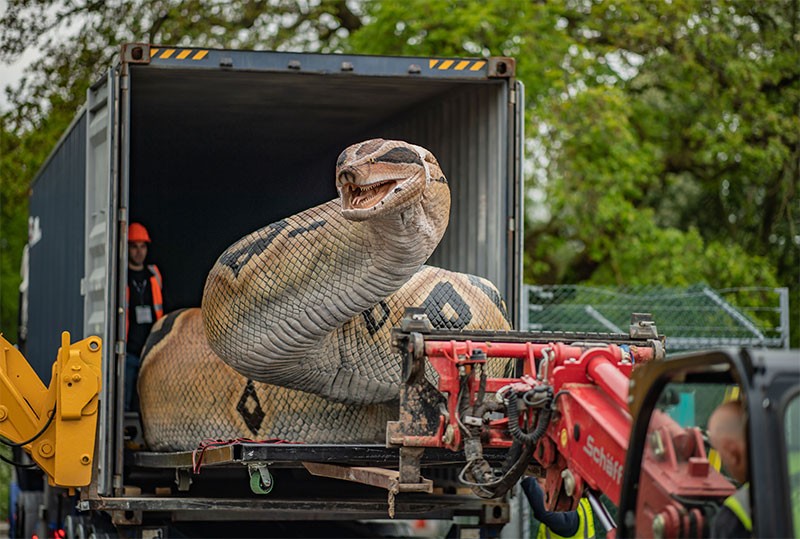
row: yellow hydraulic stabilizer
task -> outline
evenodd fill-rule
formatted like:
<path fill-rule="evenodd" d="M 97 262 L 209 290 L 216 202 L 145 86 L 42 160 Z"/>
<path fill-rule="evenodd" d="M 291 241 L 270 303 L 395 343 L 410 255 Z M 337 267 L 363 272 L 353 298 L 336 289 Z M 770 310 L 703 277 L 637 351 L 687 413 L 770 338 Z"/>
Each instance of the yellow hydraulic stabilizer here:
<path fill-rule="evenodd" d="M 50 387 L 46 388 L 21 353 L 0 335 L 0 435 L 14 443 L 21 444 L 36 464 L 45 471 L 50 485 L 71 488 L 89 485 L 91 480 L 98 414 L 98 402 L 102 379 L 101 374 L 102 345 L 100 337 L 91 337 L 70 345 L 70 333 L 63 332 L 61 345 L 53 369 Z"/>

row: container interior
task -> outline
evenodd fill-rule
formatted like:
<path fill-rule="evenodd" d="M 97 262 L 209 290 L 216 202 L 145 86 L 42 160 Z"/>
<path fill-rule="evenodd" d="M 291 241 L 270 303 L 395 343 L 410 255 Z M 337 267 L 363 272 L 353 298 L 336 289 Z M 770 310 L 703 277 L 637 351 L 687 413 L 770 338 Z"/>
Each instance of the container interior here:
<path fill-rule="evenodd" d="M 160 68 L 152 66 L 131 66 L 129 142 L 130 146 L 129 220 L 145 223 L 153 240 L 148 259 L 158 264 L 164 275 L 167 309 L 199 306 L 206 275 L 220 254 L 237 239 L 270 223 L 335 197 L 334 174 L 336 157 L 347 145 L 375 137 L 402 139 L 426 147 L 437 156 L 450 183 L 453 202 L 449 230 L 430 262 L 441 267 L 477 274 L 492 279 L 508 297 L 505 262 L 510 255 L 506 229 L 513 202 L 507 158 L 506 81 L 475 81 L 296 73 Z"/>

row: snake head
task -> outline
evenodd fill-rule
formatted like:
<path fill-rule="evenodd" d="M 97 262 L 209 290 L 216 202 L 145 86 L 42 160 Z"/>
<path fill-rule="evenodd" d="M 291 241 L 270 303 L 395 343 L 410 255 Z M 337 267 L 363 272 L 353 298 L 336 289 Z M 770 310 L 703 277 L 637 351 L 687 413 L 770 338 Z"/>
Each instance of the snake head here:
<path fill-rule="evenodd" d="M 340 196 L 343 216 L 350 220 L 357 221 L 402 212 L 411 205 L 422 200 L 431 181 L 444 184 L 446 189 L 446 182 L 436 159 L 429 151 L 421 147 L 401 141 L 378 139 L 372 139 L 349 147 L 342 152 L 337 161 L 336 176 L 336 186 Z"/>

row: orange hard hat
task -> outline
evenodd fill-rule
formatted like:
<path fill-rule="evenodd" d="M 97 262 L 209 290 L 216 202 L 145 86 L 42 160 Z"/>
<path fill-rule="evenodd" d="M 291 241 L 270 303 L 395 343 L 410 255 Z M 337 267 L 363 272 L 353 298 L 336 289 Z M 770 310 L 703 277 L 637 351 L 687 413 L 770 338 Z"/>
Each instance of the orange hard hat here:
<path fill-rule="evenodd" d="M 149 243 L 151 240 L 147 230 L 142 224 L 135 222 L 130 223 L 128 231 L 128 242 L 145 242 Z"/>

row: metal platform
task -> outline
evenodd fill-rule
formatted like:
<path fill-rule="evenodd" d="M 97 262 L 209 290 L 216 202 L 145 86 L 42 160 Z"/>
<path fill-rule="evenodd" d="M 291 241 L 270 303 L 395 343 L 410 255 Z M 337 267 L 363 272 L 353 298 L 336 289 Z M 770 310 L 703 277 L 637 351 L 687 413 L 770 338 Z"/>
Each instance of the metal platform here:
<path fill-rule="evenodd" d="M 238 442 L 205 449 L 202 453 L 202 467 L 215 466 L 256 464 L 266 462 L 275 467 L 302 467 L 303 461 L 354 466 L 398 467 L 400 458 L 400 448 L 377 445 L 290 444 L 281 443 Z M 146 468 L 194 468 L 201 450 L 169 453 L 139 452 L 133 454 L 134 465 Z M 456 452 L 441 448 L 427 448 L 424 453 L 421 462 L 423 467 L 455 465 L 464 464 L 465 458 L 463 451 Z M 505 458 L 505 452 L 501 450 L 486 450 L 486 458 L 500 462 Z"/>

